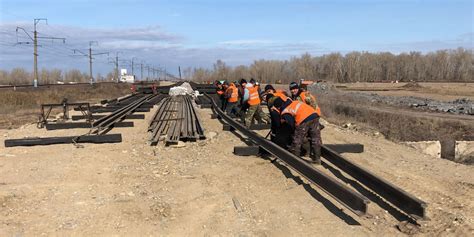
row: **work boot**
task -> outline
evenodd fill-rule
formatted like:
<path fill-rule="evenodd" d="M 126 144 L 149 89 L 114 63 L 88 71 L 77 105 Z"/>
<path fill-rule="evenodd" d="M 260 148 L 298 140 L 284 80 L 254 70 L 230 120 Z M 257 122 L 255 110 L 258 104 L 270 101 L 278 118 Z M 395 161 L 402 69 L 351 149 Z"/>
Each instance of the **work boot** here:
<path fill-rule="evenodd" d="M 311 161 L 311 163 L 317 165 L 321 165 L 321 161 L 319 157 L 319 159 L 312 158 Z"/>
<path fill-rule="evenodd" d="M 317 148 L 315 148 L 313 152 L 310 155 L 312 165 L 313 164 L 321 165 L 321 157 L 320 159 L 321 153 L 321 148 L 319 147 Z"/>

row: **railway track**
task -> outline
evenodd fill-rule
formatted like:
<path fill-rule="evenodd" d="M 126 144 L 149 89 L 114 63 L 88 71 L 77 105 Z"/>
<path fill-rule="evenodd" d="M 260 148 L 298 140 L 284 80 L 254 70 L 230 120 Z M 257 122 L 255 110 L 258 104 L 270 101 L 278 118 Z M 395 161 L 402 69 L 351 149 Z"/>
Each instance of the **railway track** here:
<path fill-rule="evenodd" d="M 347 159 L 327 146 L 323 145 L 322 150 L 323 165 L 316 167 L 308 163 L 268 140 L 254 131 L 250 130 L 223 112 L 214 99 L 207 93 L 205 99 L 201 98 L 201 103 L 210 103 L 212 110 L 223 123 L 237 130 L 246 137 L 253 143 L 272 155 L 325 192 L 357 215 L 362 216 L 367 215 L 370 202 L 367 192 L 361 192 L 357 189 L 352 188 L 344 183 L 341 183 L 337 178 L 341 179 L 341 177 L 334 177 L 327 174 L 320 169 L 331 167 L 349 175 L 356 182 L 366 190 L 374 194 L 391 208 L 394 208 L 408 219 L 415 221 L 426 219 L 426 212 L 427 204 L 421 200 L 389 182 L 363 167 Z M 208 85 L 200 85 L 192 84 L 196 89 L 199 87 L 211 87 Z"/>
<path fill-rule="evenodd" d="M 10 90 L 25 90 L 40 89 L 61 88 L 82 87 L 88 87 L 96 85 L 108 85 L 119 84 L 116 82 L 94 82 L 93 84 L 89 83 L 76 83 L 54 84 L 39 84 L 35 89 L 34 85 L 0 85 L 0 91 L 3 90 L 5 91 Z M 134 83 L 135 85 L 140 86 L 147 86 L 152 84 L 155 82 L 137 82 L 139 83 Z M 164 86 L 163 88 L 167 87 L 168 86 Z M 123 83 L 118 83 L 121 84 L 125 84 Z"/>

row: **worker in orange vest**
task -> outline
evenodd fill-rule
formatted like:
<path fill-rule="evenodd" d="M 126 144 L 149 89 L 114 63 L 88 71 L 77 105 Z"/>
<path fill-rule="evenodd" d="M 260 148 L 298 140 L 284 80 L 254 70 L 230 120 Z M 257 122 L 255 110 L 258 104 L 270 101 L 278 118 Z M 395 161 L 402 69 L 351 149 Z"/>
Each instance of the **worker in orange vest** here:
<path fill-rule="evenodd" d="M 292 136 L 292 142 L 288 150 L 299 157 L 301 154 L 301 149 L 305 137 L 309 135 L 311 148 L 310 153 L 310 157 L 315 164 L 320 164 L 321 148 L 322 143 L 319 122 L 320 114 L 314 108 L 307 104 L 303 102 L 299 101 L 292 101 L 291 103 L 283 105 L 278 108 L 281 112 L 281 116 L 283 121 L 287 123 L 294 128 L 294 132 Z"/>
<path fill-rule="evenodd" d="M 290 91 L 292 100 L 299 101 L 303 102 L 313 107 L 320 115 L 321 113 L 321 112 L 316 100 L 316 98 L 307 91 L 305 91 L 295 82 L 291 82 L 289 86 Z"/>
<path fill-rule="evenodd" d="M 270 123 L 270 120 L 267 114 L 264 113 L 260 105 L 261 101 L 259 92 L 259 88 L 257 85 L 250 83 L 242 83 L 242 81 L 241 80 L 241 85 L 242 85 L 244 89 L 243 102 L 246 102 L 248 105 L 248 109 L 245 115 L 244 122 L 245 126 L 250 127 L 254 118 L 261 123 Z"/>
<path fill-rule="evenodd" d="M 286 99 L 291 99 L 288 95 L 286 91 L 281 90 L 277 90 L 270 84 L 269 84 L 265 86 L 264 90 L 264 94 L 266 95 L 271 94 L 280 98 L 284 101 L 288 100 Z M 267 102 L 268 104 L 268 101 Z"/>
<path fill-rule="evenodd" d="M 270 136 L 270 140 L 276 144 L 288 150 L 291 143 L 292 135 L 295 129 L 287 123 L 282 123 L 281 111 L 278 109 L 284 106 L 288 106 L 292 101 L 288 98 L 284 101 L 278 96 L 272 93 L 268 93 L 265 97 L 269 111 L 271 121 Z"/>
<path fill-rule="evenodd" d="M 225 93 L 225 97 L 227 100 L 226 113 L 230 115 L 231 114 L 236 115 L 237 111 L 237 103 L 239 99 L 239 93 L 238 89 L 235 85 L 234 83 L 230 83 L 230 84 L 226 90 Z"/>

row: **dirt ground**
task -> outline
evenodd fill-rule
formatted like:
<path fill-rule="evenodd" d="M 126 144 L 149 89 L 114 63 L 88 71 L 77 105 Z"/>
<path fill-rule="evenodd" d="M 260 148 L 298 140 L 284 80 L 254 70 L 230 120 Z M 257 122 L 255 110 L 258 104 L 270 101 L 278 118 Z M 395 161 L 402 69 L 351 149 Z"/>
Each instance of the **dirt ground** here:
<path fill-rule="evenodd" d="M 474 101 L 474 83 L 435 83 L 419 82 L 419 88 L 403 88 L 407 83 L 354 83 L 334 84 L 343 90 L 358 91 L 369 93 L 376 93 L 385 96 L 412 96 L 437 100 L 444 101 L 452 101 L 459 98 L 467 98 Z"/>
<path fill-rule="evenodd" d="M 233 146 L 245 144 L 232 132 L 222 131 L 222 126 L 218 120 L 210 120 L 210 109 L 199 110 L 208 139 L 192 143 L 186 143 L 184 147 L 152 147 L 147 144 L 147 121 L 154 111 L 146 113 L 146 120 L 135 120 L 134 128 L 114 128 L 110 133 L 122 133 L 123 142 L 116 144 L 84 144 L 84 148 L 77 148 L 72 145 L 61 145 L 5 148 L 3 140 L 28 136 L 57 136 L 85 133 L 85 129 L 47 131 L 38 129 L 32 124 L 9 130 L 0 130 L 0 236 L 141 236 L 150 235 L 157 236 L 362 236 L 394 236 L 405 235 L 396 228 L 403 219 L 391 208 L 382 209 L 385 205 L 372 196 L 368 217 L 359 217 L 344 208 L 318 188 L 301 179 L 282 164 L 258 157 L 240 157 L 232 154 Z M 345 154 L 348 158 L 392 182 L 427 202 L 429 221 L 423 221 L 415 233 L 422 236 L 442 235 L 463 236 L 474 235 L 474 166 L 467 166 L 424 155 L 411 148 L 391 142 L 378 135 L 350 130 L 328 124 L 322 135 L 325 143 L 361 143 L 365 145 L 365 152 L 361 154 Z M 320 166 L 319 168 L 330 174 L 332 169 Z"/>

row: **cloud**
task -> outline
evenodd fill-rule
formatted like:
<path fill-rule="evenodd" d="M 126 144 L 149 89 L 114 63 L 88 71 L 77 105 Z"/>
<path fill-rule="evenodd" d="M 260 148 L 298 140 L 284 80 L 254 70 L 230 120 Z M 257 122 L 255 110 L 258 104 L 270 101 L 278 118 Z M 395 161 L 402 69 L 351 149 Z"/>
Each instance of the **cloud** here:
<path fill-rule="evenodd" d="M 252 39 L 249 39 L 245 40 L 234 40 L 218 42 L 218 45 L 231 46 L 244 47 L 255 46 L 270 45 L 275 43 L 275 41 L 270 40 Z"/>

